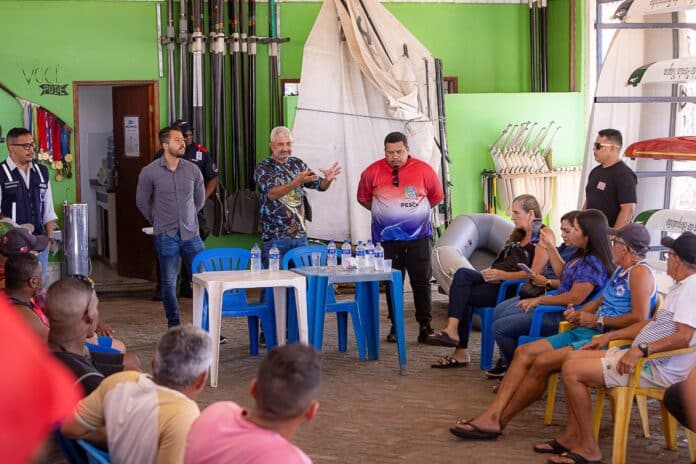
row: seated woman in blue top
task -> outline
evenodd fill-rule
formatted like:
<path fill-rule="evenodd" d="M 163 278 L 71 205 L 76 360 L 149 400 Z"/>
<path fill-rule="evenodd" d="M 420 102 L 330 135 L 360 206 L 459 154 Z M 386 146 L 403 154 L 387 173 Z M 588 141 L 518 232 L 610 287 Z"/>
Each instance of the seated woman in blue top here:
<path fill-rule="evenodd" d="M 546 250 L 555 272 L 561 278 L 557 293 L 553 295 L 547 295 L 521 300 L 517 297 L 504 301 L 496 307 L 495 314 L 496 320 L 493 325 L 494 336 L 505 364 L 509 366 L 517 346 L 518 338 L 529 333 L 535 307 L 542 305 L 582 305 L 604 287 L 615 268 L 608 239 L 608 226 L 606 218 L 603 213 L 597 210 L 585 210 L 578 213 L 568 234 L 568 243 L 577 248 L 576 255 L 567 262 L 562 259 L 556 248 L 556 242 L 553 232 L 547 228 L 542 229 L 538 246 Z M 559 324 L 563 317 L 563 312 L 546 314 L 542 322 L 541 336 L 549 336 L 557 333 Z"/>

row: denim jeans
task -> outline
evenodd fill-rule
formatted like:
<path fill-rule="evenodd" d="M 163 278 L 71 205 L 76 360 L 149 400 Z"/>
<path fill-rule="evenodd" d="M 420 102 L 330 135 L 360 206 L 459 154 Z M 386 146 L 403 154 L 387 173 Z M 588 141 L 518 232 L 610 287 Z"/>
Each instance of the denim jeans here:
<path fill-rule="evenodd" d="M 534 309 L 526 313 L 517 305 L 519 301 L 519 297 L 514 297 L 500 303 L 495 309 L 495 321 L 492 327 L 496 343 L 497 343 L 504 361 L 508 367 L 511 362 L 518 344 L 518 338 L 524 335 L 528 335 L 532 324 Z M 553 313 L 545 314 L 542 321 L 541 336 L 546 337 L 558 333 L 558 326 L 563 317 L 563 312 L 558 313 Z"/>
<path fill-rule="evenodd" d="M 48 246 L 47 248 L 40 252 L 38 252 L 37 258 L 41 265 L 42 269 L 42 282 L 46 283 L 47 274 L 47 270 L 49 255 L 49 251 Z"/>
<path fill-rule="evenodd" d="M 199 235 L 189 240 L 182 240 L 178 231 L 174 235 L 160 234 L 155 237 L 155 244 L 160 267 L 161 294 L 165 312 L 167 318 L 168 326 L 172 327 L 180 324 L 176 294 L 176 285 L 179 267 L 179 258 L 182 257 L 182 266 L 190 267 L 195 256 L 200 252 L 204 250 L 204 245 Z"/>
<path fill-rule="evenodd" d="M 264 268 L 268 268 L 268 254 L 274 243 L 279 250 L 281 264 L 285 254 L 291 249 L 307 245 L 308 241 L 306 237 L 298 238 L 285 237 L 262 242 L 262 263 Z"/>

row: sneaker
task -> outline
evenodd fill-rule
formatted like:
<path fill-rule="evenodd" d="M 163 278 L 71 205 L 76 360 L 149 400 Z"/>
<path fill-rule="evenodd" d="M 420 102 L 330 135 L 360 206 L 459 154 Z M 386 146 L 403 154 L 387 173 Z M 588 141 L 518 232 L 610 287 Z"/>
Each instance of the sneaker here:
<path fill-rule="evenodd" d="M 221 345 L 226 344 L 228 343 L 228 339 L 224 336 L 221 335 L 219 340 L 219 344 Z"/>
<path fill-rule="evenodd" d="M 389 343 L 396 343 L 397 339 L 396 338 L 395 330 L 394 326 L 391 326 L 390 330 L 386 338 L 386 341 Z"/>
<path fill-rule="evenodd" d="M 430 327 L 429 323 L 428 325 L 424 325 L 420 326 L 419 334 L 417 339 L 418 343 L 426 343 L 431 335 L 434 335 L 434 330 Z"/>
<path fill-rule="evenodd" d="M 492 379 L 499 379 L 503 378 L 508 368 L 504 363 L 503 359 L 499 358 L 496 363 L 495 367 L 493 369 L 486 371 L 487 378 Z"/>

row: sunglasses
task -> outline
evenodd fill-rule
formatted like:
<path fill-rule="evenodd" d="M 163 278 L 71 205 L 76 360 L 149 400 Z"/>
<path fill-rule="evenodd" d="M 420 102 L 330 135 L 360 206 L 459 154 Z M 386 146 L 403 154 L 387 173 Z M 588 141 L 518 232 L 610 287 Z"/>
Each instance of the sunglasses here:
<path fill-rule="evenodd" d="M 614 144 L 607 144 L 596 142 L 593 145 L 594 149 L 597 150 L 601 150 L 603 146 L 604 147 L 608 147 L 613 146 L 618 147 L 618 145 Z"/>
<path fill-rule="evenodd" d="M 397 187 L 399 186 L 399 183 L 398 170 L 396 167 L 392 172 L 393 179 L 392 180 L 392 184 Z"/>
<path fill-rule="evenodd" d="M 87 302 L 85 308 L 85 313 L 88 313 L 91 302 L 92 296 L 94 292 L 94 281 L 90 278 L 86 276 L 80 275 L 72 275 L 71 277 L 81 282 L 85 287 L 88 292 L 88 297 Z"/>

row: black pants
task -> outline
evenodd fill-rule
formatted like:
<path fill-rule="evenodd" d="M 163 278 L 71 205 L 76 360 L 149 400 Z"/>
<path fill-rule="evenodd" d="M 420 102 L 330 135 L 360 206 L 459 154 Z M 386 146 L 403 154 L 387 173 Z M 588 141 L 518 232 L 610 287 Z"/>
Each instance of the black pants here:
<path fill-rule="evenodd" d="M 499 289 L 499 284 L 492 284 L 486 282 L 480 272 L 472 269 L 464 268 L 460 268 L 455 274 L 449 290 L 449 302 L 448 317 L 459 319 L 458 331 L 459 337 L 459 348 L 467 348 L 470 334 L 470 326 L 473 314 L 472 310 L 474 306 L 479 307 L 495 306 Z"/>
<path fill-rule="evenodd" d="M 429 325 L 431 320 L 431 279 L 432 275 L 431 262 L 431 241 L 430 237 L 407 241 L 387 241 L 382 243 L 384 250 L 384 258 L 392 260 L 392 268 L 402 271 L 402 281 L 405 276 L 405 271 L 408 272 L 414 297 L 416 319 L 421 326 Z M 387 301 L 390 321 L 392 318 L 392 306 L 389 292 L 387 292 Z"/>
<path fill-rule="evenodd" d="M 696 429 L 696 424 L 690 423 L 689 416 L 685 408 L 684 399 L 685 394 L 693 394 L 693 392 L 686 392 L 685 390 L 684 381 L 671 385 L 665 392 L 663 402 L 665 407 L 679 423 L 693 431 Z"/>

